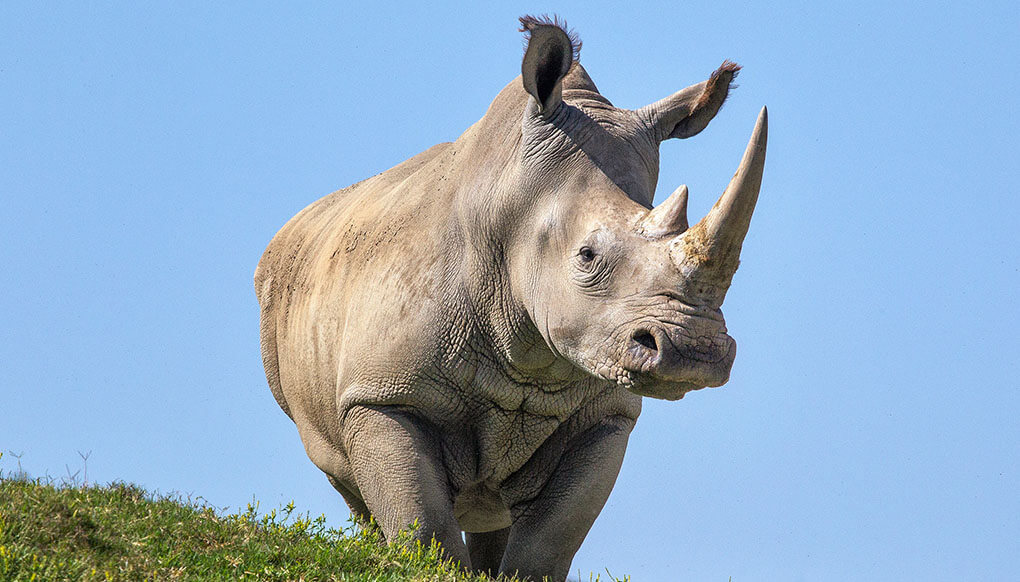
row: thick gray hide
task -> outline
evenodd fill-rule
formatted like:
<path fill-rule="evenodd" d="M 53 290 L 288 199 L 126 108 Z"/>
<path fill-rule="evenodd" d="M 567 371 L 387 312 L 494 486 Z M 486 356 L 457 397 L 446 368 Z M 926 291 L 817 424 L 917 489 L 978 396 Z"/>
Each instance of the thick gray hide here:
<path fill-rule="evenodd" d="M 307 453 L 360 518 L 374 517 L 388 539 L 417 520 L 416 537 L 439 539 L 449 556 L 476 570 L 564 580 L 572 558 L 611 491 L 644 396 L 677 400 L 690 390 L 726 383 L 736 350 L 719 309 L 734 272 L 758 192 L 764 160 L 766 121 L 763 110 L 735 178 L 708 216 L 688 229 L 685 186 L 652 211 L 662 139 L 693 136 L 704 128 L 722 104 L 739 67 L 726 61 L 709 79 L 637 111 L 616 109 L 598 90 L 576 59 L 576 45 L 556 24 L 524 18 L 530 41 L 520 76 L 500 91 L 485 115 L 453 143 L 442 143 L 387 171 L 318 200 L 289 221 L 271 241 L 256 270 L 255 285 L 261 308 L 262 351 L 269 384 L 280 406 L 295 421 Z"/>

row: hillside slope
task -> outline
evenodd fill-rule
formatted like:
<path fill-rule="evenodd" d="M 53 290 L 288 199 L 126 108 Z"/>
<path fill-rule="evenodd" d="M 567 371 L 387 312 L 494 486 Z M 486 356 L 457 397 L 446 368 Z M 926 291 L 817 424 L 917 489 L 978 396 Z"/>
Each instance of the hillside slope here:
<path fill-rule="evenodd" d="M 438 546 L 386 546 L 373 531 L 339 531 L 325 527 L 323 516 L 315 519 L 295 514 L 293 504 L 260 517 L 258 507 L 249 505 L 247 512 L 225 515 L 203 504 L 172 497 L 150 495 L 137 486 L 121 483 L 104 486 L 66 487 L 38 480 L 8 479 L 0 475 L 0 580 L 151 580 L 380 581 L 481 582 L 492 578 L 466 575 L 442 560 Z"/>

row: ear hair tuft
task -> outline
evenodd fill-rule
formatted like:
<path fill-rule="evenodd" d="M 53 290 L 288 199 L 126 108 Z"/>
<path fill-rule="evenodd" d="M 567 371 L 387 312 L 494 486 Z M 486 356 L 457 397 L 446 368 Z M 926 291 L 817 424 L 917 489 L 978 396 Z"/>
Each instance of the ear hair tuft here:
<path fill-rule="evenodd" d="M 735 81 L 742 67 L 738 64 L 727 59 L 711 75 L 704 90 L 701 95 L 695 107 L 703 107 L 707 105 L 719 89 L 718 85 L 720 77 L 724 75 L 729 75 L 728 85 L 722 101 L 724 101 L 730 90 L 738 88 Z M 721 109 L 722 103 L 719 106 Z"/>
<path fill-rule="evenodd" d="M 569 29 L 565 20 L 560 19 L 558 15 L 554 15 L 551 17 L 544 15 L 538 17 L 526 15 L 519 18 L 521 25 L 519 31 L 525 33 L 524 44 L 526 50 L 530 36 L 531 30 L 539 26 L 554 26 L 560 28 L 567 36 L 570 42 L 572 51 L 572 61 L 579 61 L 580 51 L 582 47 L 582 43 L 575 31 Z"/>

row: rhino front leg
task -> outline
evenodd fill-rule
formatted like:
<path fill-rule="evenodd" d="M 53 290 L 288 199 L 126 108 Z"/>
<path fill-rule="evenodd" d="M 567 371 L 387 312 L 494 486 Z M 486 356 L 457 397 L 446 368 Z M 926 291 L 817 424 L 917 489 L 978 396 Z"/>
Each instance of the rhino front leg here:
<path fill-rule="evenodd" d="M 427 423 L 407 412 L 395 408 L 358 406 L 349 411 L 344 423 L 345 444 L 357 485 L 367 507 L 389 541 L 395 540 L 398 533 L 417 521 L 414 538 L 427 545 L 433 537 L 442 544 L 446 555 L 466 567 L 470 565 L 467 549 L 453 511 L 452 498 L 439 447 Z"/>
<path fill-rule="evenodd" d="M 363 500 L 338 478 L 327 474 L 327 478 L 330 483 L 342 496 L 347 504 L 350 511 L 356 522 L 363 526 L 368 526 L 371 515 Z"/>
<path fill-rule="evenodd" d="M 621 416 L 613 416 L 573 439 L 561 457 L 557 468 L 536 498 L 513 508 L 514 518 L 500 572 L 507 574 L 516 574 L 523 579 L 539 581 L 546 577 L 553 582 L 565 581 L 573 557 L 608 498 L 620 470 L 629 435 L 635 420 Z"/>

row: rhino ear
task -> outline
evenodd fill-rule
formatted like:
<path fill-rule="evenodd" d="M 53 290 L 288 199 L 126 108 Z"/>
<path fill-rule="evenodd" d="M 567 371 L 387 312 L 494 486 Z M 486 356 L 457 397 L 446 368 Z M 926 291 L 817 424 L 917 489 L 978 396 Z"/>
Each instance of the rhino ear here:
<path fill-rule="evenodd" d="M 527 46 L 522 63 L 522 77 L 525 90 L 534 98 L 543 117 L 550 117 L 562 100 L 562 80 L 579 54 L 580 44 L 575 35 L 569 33 L 557 18 L 537 18 L 530 16 L 524 16 L 519 19 L 521 23 L 521 31 L 526 33 Z"/>
<path fill-rule="evenodd" d="M 637 110 L 637 114 L 646 121 L 658 142 L 670 138 L 688 138 L 702 131 L 716 114 L 726 99 L 731 88 L 735 88 L 733 82 L 741 68 L 735 63 L 727 60 L 715 71 L 707 81 L 691 86 L 657 102 Z"/>

